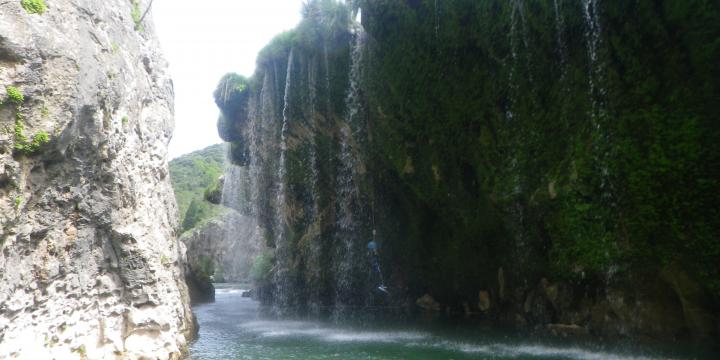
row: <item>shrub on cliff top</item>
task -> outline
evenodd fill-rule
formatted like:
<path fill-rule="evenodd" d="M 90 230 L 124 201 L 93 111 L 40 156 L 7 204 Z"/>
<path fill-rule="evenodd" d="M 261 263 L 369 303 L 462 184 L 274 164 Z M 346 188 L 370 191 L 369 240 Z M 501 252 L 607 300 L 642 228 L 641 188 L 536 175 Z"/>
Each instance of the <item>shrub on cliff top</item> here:
<path fill-rule="evenodd" d="M 44 0 L 22 0 L 21 4 L 27 13 L 32 14 L 43 14 L 47 8 L 45 3 Z"/>
<path fill-rule="evenodd" d="M 307 48 L 312 48 L 320 45 L 327 40 L 337 39 L 340 35 L 348 33 L 351 21 L 351 8 L 344 2 L 333 0 L 310 0 L 304 4 L 301 11 L 303 19 L 297 28 L 297 43 Z"/>
<path fill-rule="evenodd" d="M 284 59 L 286 60 L 290 50 L 295 43 L 296 34 L 296 30 L 288 30 L 277 35 L 271 40 L 269 44 L 259 51 L 256 61 L 257 67 L 260 68 L 262 64 L 268 63 L 276 59 Z"/>
<path fill-rule="evenodd" d="M 249 85 L 249 80 L 244 76 L 234 73 L 228 73 L 223 76 L 219 82 L 213 94 L 216 103 L 225 116 L 232 119 L 234 115 L 243 110 L 247 101 L 247 92 L 245 91 Z"/>

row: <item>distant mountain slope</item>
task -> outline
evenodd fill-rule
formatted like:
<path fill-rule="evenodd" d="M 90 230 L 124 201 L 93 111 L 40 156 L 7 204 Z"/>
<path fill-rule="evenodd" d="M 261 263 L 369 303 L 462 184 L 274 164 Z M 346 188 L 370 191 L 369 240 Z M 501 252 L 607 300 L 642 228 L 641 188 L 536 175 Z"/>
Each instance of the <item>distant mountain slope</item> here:
<path fill-rule="evenodd" d="M 171 180 L 179 210 L 182 231 L 188 230 L 198 223 L 219 211 L 217 206 L 204 201 L 203 194 L 205 189 L 222 175 L 224 171 L 225 148 L 223 144 L 217 144 L 182 156 L 170 161 L 170 168 Z"/>

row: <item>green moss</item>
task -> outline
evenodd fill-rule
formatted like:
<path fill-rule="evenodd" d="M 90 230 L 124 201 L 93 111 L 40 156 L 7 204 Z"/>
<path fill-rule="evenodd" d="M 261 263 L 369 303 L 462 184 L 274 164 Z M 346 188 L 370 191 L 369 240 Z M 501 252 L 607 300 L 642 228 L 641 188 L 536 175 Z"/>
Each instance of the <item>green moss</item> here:
<path fill-rule="evenodd" d="M 19 209 L 22 204 L 24 200 L 23 197 L 19 196 L 18 196 L 14 198 L 14 205 L 16 209 Z"/>
<path fill-rule="evenodd" d="M 253 262 L 250 272 L 250 276 L 253 281 L 258 284 L 268 283 L 271 278 L 271 272 L 273 265 L 275 261 L 275 257 L 274 252 L 270 250 L 267 250 L 256 256 Z"/>
<path fill-rule="evenodd" d="M 122 125 L 125 126 L 129 123 L 129 118 L 127 116 L 123 116 L 121 120 Z"/>
<path fill-rule="evenodd" d="M 495 249 L 490 254 L 517 247 L 519 256 L 495 256 L 487 262 L 512 263 L 520 275 L 532 277 L 533 265 L 543 272 L 551 268 L 557 277 L 602 276 L 611 272 L 653 269 L 679 259 L 717 293 L 720 255 L 717 230 L 718 172 L 702 165 L 718 160 L 716 109 L 712 99 L 718 95 L 718 85 L 709 80 L 719 75 L 710 58 L 720 55 L 719 43 L 708 34 L 718 31 L 719 7 L 700 0 L 668 3 L 658 9 L 652 1 L 602 3 L 600 11 L 604 31 L 597 52 L 598 64 L 589 64 L 585 38 L 586 27 L 579 6 L 564 2 L 560 8 L 564 21 L 564 63 L 560 61 L 553 7 L 544 2 L 524 3 L 526 18 L 515 18 L 515 33 L 511 33 L 512 3 L 488 1 L 428 2 L 363 2 L 364 24 L 374 41 L 373 66 L 370 73 L 370 109 L 380 109 L 373 118 L 376 158 L 384 180 L 378 186 L 390 187 L 390 179 L 400 178 L 404 192 L 432 210 L 437 227 L 449 229 L 448 233 L 425 231 L 410 245 L 440 261 L 478 250 L 476 239 Z M 459 265 L 448 259 L 443 276 L 426 275 L 436 287 L 443 287 L 443 281 L 483 272 L 473 265 Z M 507 232 L 494 239 L 482 234 L 492 229 L 479 224 L 494 213 L 502 214 Z M 413 158 L 414 174 L 402 173 L 407 157 Z M 550 181 L 556 182 L 558 192 L 553 200 L 546 190 Z M 399 210 L 417 216 L 428 209 L 412 208 Z M 435 182 L 431 166 L 438 167 L 442 180 Z M 482 207 L 484 194 L 493 202 Z M 590 92 L 590 82 L 603 91 Z M 599 66 L 598 73 L 589 73 L 590 66 Z M 438 28 L 433 17 L 443 14 Z"/>
<path fill-rule="evenodd" d="M 24 97 L 22 93 L 16 88 L 12 86 L 6 86 L 6 91 L 9 99 L 13 104 L 18 105 L 22 104 L 24 101 Z"/>
<path fill-rule="evenodd" d="M 14 127 L 15 141 L 14 148 L 17 153 L 28 156 L 36 154 L 43 146 L 49 142 L 49 135 L 44 131 L 38 131 L 30 140 L 24 133 L 24 127 L 21 114 L 17 114 L 19 115 Z"/>
<path fill-rule="evenodd" d="M 46 10 L 47 8 L 45 3 L 44 0 L 22 0 L 21 4 L 27 13 L 32 14 L 43 14 Z"/>
<path fill-rule="evenodd" d="M 136 31 L 143 32 L 144 28 L 141 22 L 142 18 L 142 12 L 140 6 L 140 1 L 138 0 L 131 0 L 132 7 L 131 12 L 131 17 L 135 26 L 136 27 L 134 27 Z"/>
<path fill-rule="evenodd" d="M 17 111 L 15 115 L 16 119 L 14 127 L 15 142 L 14 147 L 15 152 L 24 155 L 32 155 L 38 152 L 43 146 L 49 142 L 49 136 L 44 130 L 37 133 L 30 139 L 24 134 L 24 116 L 21 111 L 21 105 L 24 101 L 24 97 L 20 91 L 14 87 L 8 86 L 6 89 L 9 99 L 15 106 Z M 41 113 L 45 116 L 48 110 L 43 106 Z"/>

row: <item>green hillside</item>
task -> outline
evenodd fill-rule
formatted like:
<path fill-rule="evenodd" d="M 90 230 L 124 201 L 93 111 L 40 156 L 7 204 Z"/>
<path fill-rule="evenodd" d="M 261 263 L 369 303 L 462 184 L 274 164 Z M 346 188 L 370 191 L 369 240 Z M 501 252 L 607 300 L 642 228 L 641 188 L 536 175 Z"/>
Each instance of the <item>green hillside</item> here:
<path fill-rule="evenodd" d="M 224 170 L 225 147 L 221 144 L 217 144 L 182 156 L 170 161 L 170 168 L 171 180 L 179 210 L 182 231 L 186 231 L 203 220 L 211 217 L 219 211 L 219 206 L 211 204 L 203 199 L 204 190 L 222 175 Z"/>

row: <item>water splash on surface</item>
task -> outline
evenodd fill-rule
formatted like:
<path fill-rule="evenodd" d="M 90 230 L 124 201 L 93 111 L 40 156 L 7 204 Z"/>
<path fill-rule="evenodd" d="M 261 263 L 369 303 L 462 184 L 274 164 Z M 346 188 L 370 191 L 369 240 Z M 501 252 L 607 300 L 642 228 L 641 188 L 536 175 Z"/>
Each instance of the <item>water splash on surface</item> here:
<path fill-rule="evenodd" d="M 242 292 L 230 289 L 218 293 L 215 303 L 202 305 L 194 307 L 200 326 L 199 339 L 191 344 L 191 358 L 196 359 L 355 359 L 359 360 L 412 359 L 438 359 L 551 360 L 659 360 L 668 358 L 660 356 L 650 356 L 646 353 L 621 349 L 598 347 L 585 347 L 573 344 L 534 340 L 488 332 L 478 333 L 473 332 L 471 337 L 455 328 L 410 328 L 406 326 L 382 327 L 358 327 L 345 324 L 330 324 L 326 322 L 267 318 L 260 315 L 260 306 L 255 302 L 242 296 Z"/>

